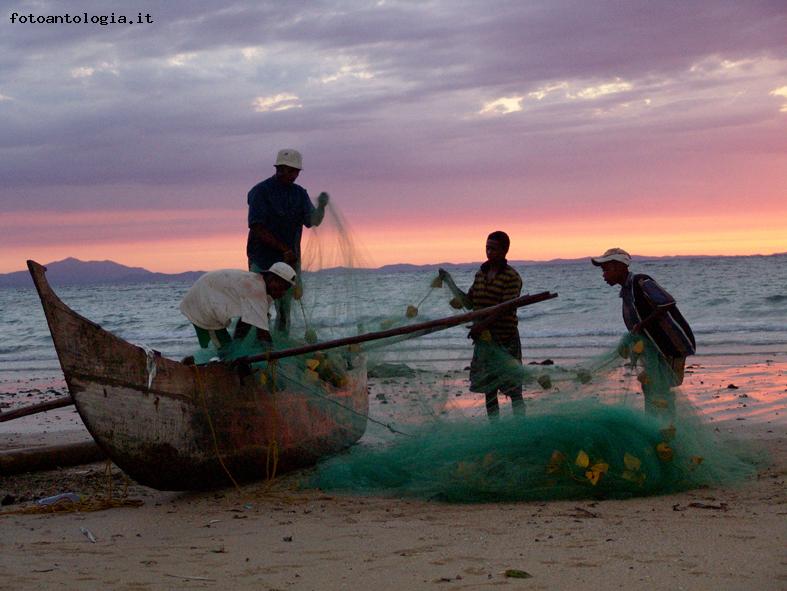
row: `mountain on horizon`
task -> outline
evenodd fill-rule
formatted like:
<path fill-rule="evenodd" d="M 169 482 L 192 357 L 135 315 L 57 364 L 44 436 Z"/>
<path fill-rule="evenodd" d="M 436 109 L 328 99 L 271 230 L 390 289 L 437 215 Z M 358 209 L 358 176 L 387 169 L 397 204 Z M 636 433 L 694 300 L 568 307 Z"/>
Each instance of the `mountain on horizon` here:
<path fill-rule="evenodd" d="M 440 263 L 416 264 L 400 263 L 385 265 L 374 270 L 393 272 L 401 272 L 423 270 L 436 270 L 440 268 L 451 269 L 477 268 L 483 261 L 455 263 L 444 262 Z M 787 252 L 764 255 L 674 255 L 658 256 L 632 255 L 632 260 L 641 262 L 646 261 L 689 259 L 724 258 L 740 258 L 748 256 L 777 257 L 787 256 Z M 508 260 L 509 264 L 520 266 L 578 264 L 585 264 L 589 263 L 591 256 L 573 258 L 558 258 L 547 260 Z"/>
<path fill-rule="evenodd" d="M 205 271 L 191 271 L 174 274 L 169 274 L 149 271 L 141 267 L 130 267 L 109 260 L 99 261 L 84 261 L 70 257 L 59 261 L 52 262 L 44 265 L 47 269 L 47 279 L 53 285 L 121 284 L 144 283 L 159 283 L 175 281 L 193 282 L 202 275 Z M 0 288 L 7 287 L 32 287 L 33 283 L 28 271 L 24 270 L 0 275 Z"/>
<path fill-rule="evenodd" d="M 153 272 L 141 267 L 130 267 L 110 260 L 98 261 L 84 261 L 70 257 L 65 259 L 46 264 L 48 281 L 54 285 L 126 284 L 143 283 L 162 283 L 176 281 L 195 282 L 205 271 L 190 271 L 172 274 Z M 477 268 L 482 261 L 461 263 L 450 263 L 446 262 L 420 265 L 404 263 L 384 265 L 378 268 L 363 270 L 387 272 L 430 271 L 440 268 L 455 269 Z M 0 288 L 25 287 L 32 287 L 33 283 L 27 270 L 0 274 Z M 538 265 L 555 265 L 588 263 L 589 257 L 570 259 L 554 259 L 547 261 L 513 260 L 509 263 L 521 266 Z M 682 259 L 699 259 L 712 257 L 715 255 L 683 255 L 655 257 L 651 256 L 633 255 L 633 259 L 639 261 Z M 787 252 L 768 255 L 740 255 L 747 256 L 781 257 L 787 256 Z M 338 267 L 333 269 L 325 269 L 320 272 L 340 271 L 344 268 Z M 741 258 L 733 256 L 720 258 Z"/>

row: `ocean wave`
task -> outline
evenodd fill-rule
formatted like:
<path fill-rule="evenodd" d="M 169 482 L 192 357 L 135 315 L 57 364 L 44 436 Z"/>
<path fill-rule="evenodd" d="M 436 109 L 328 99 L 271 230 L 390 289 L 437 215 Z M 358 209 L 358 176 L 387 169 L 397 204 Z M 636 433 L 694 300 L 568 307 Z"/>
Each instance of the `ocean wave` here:
<path fill-rule="evenodd" d="M 704 302 L 704 305 L 709 306 L 718 306 L 732 302 L 729 298 L 723 297 L 715 297 L 717 298 L 712 298 Z"/>
<path fill-rule="evenodd" d="M 23 362 L 16 362 L 12 364 L 3 364 L 0 368 L 0 375 L 5 374 L 11 374 L 26 373 L 35 374 L 42 371 L 53 372 L 59 375 L 60 371 L 60 366 L 56 358 L 52 359 L 30 360 Z"/>
<path fill-rule="evenodd" d="M 758 346 L 787 349 L 787 325 L 785 319 L 787 272 L 783 259 L 746 257 L 733 259 L 674 260 L 637 262 L 638 271 L 650 273 L 678 299 L 681 310 L 692 326 L 702 353 L 714 347 L 735 350 Z M 547 289 L 561 294 L 559 298 L 520 310 L 520 332 L 524 346 L 559 351 L 576 351 L 611 346 L 625 333 L 617 290 L 606 286 L 592 266 L 583 264 L 522 266 L 527 289 L 533 293 Z M 388 317 L 402 325 L 407 304 L 420 304 L 418 317 L 408 322 L 413 323 L 445 317 L 454 312 L 447 306 L 447 292 L 436 292 L 424 302 L 424 279 L 433 272 L 393 273 L 360 270 L 352 275 L 352 286 L 341 276 L 321 276 L 306 293 L 308 325 L 317 330 L 321 341 L 358 334 L 358 320 L 364 324 L 363 332 L 381 330 L 380 321 Z M 176 285 L 72 286 L 59 290 L 64 300 L 78 312 L 133 343 L 145 344 L 172 358 L 197 347 L 194 331 L 176 309 L 187 283 Z M 0 344 L 0 371 L 12 365 L 31 366 L 41 363 L 57 364 L 48 328 L 34 289 L 17 292 L 0 289 L 0 307 L 6 312 L 0 320 L 0 333 L 7 337 Z M 441 349 L 466 352 L 471 347 L 466 326 L 462 325 L 398 344 L 431 356 Z M 303 316 L 297 305 L 293 312 L 293 337 L 303 336 Z M 464 270 L 454 275 L 460 285 L 471 284 L 474 270 Z"/>
<path fill-rule="evenodd" d="M 9 356 L 15 359 L 19 359 L 24 357 L 37 358 L 44 356 L 54 355 L 54 348 L 50 339 L 48 343 L 42 344 L 32 345 L 24 342 L 20 343 L 8 344 L 0 347 L 0 360 Z"/>
<path fill-rule="evenodd" d="M 716 325 L 691 324 L 694 335 L 708 335 L 734 333 L 784 333 L 787 339 L 787 328 L 783 325 L 776 325 L 769 323 L 734 323 L 736 324 Z"/>

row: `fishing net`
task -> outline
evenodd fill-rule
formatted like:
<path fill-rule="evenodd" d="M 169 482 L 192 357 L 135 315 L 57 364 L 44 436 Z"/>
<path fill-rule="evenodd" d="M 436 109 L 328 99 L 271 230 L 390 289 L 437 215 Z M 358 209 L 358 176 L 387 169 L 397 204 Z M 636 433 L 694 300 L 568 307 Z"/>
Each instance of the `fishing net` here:
<path fill-rule="evenodd" d="M 369 380 L 370 407 L 365 438 L 345 453 L 323 461 L 303 481 L 304 486 L 357 493 L 416 497 L 451 502 L 486 502 L 580 498 L 615 498 L 666 493 L 704 486 L 736 483 L 753 474 L 756 467 L 750 456 L 732 441 L 722 441 L 675 388 L 675 368 L 666 363 L 648 339 L 628 333 L 617 346 L 579 364 L 522 364 L 505 348 L 484 333 L 474 343 L 467 338 L 467 324 L 438 333 L 424 331 L 390 336 L 359 344 L 248 364 L 248 370 L 271 392 L 293 389 L 311 395 L 315 405 L 327 405 L 338 420 L 356 420 L 357 410 L 336 402 L 329 394 L 350 387 L 359 363 L 365 363 Z M 388 331 L 426 321 L 465 313 L 461 289 L 448 273 L 403 271 L 394 291 L 390 280 L 376 282 L 357 270 L 369 265 L 333 203 L 321 227 L 310 230 L 303 249 L 302 297 L 293 303 L 289 334 L 273 333 L 273 351 L 378 331 Z M 195 355 L 198 364 L 213 360 L 234 361 L 263 352 L 253 328 L 245 338 L 220 348 L 200 349 Z M 475 350 L 488 390 L 501 390 L 503 417 L 490 421 L 486 416 L 483 394 L 469 393 L 468 369 Z M 525 397 L 524 415 L 511 415 L 504 392 L 510 384 L 523 385 Z M 520 333 L 527 339 L 529 307 L 519 311 Z"/>
<path fill-rule="evenodd" d="M 545 395 L 528 401 L 526 417 L 513 416 L 499 421 L 458 419 L 434 421 L 419 427 L 387 446 L 358 446 L 345 455 L 325 461 L 310 482 L 324 489 L 409 496 L 452 502 L 482 502 L 587 498 L 620 498 L 675 492 L 702 486 L 732 484 L 752 475 L 755 467 L 749 454 L 731 441 L 722 442 L 684 400 L 672 400 L 668 377 L 656 353 L 636 337 L 628 336 L 621 341 L 620 352 L 633 348 L 643 351 L 628 361 L 664 400 L 658 413 L 646 413 L 625 394 L 600 393 L 592 387 L 592 381 L 603 379 L 619 351 L 601 356 L 588 365 L 573 369 L 557 368 L 541 371 L 539 379 L 549 376 L 551 382 Z M 525 380 L 530 377 L 526 368 L 522 373 Z M 661 377 L 666 388 L 658 389 Z"/>

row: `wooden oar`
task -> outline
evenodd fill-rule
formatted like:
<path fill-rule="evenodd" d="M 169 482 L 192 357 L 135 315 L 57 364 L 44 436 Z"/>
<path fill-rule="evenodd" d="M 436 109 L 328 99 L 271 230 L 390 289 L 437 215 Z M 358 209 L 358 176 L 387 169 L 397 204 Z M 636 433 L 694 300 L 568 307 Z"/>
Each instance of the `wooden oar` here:
<path fill-rule="evenodd" d="M 67 406 L 74 404 L 73 399 L 69 396 L 19 408 L 8 412 L 0 413 L 0 422 L 3 422 L 42 412 Z"/>
<path fill-rule="evenodd" d="M 495 316 L 512 308 L 518 308 L 557 297 L 557 293 L 541 292 L 536 294 L 522 296 L 497 305 L 463 314 L 381 331 L 374 332 L 298 347 L 263 353 L 239 358 L 233 362 L 240 364 L 274 360 L 334 348 L 418 332 L 425 334 L 442 330 L 467 322 L 486 317 Z"/>

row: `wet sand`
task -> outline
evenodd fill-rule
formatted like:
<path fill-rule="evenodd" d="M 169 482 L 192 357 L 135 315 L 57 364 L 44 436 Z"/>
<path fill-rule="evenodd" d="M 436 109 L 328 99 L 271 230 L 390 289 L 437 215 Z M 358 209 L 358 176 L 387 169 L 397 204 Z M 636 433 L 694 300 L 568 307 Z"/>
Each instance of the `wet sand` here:
<path fill-rule="evenodd" d="M 787 589 L 787 413 L 787 364 L 780 360 L 722 360 L 697 357 L 682 389 L 716 429 L 754 444 L 771 459 L 755 478 L 735 488 L 693 490 L 675 495 L 608 501 L 452 505 L 421 501 L 345 496 L 298 489 L 299 473 L 267 483 L 208 493 L 163 493 L 127 482 L 116 467 L 108 477 L 104 463 L 30 475 L 0 478 L 0 497 L 14 496 L 16 502 L 2 507 L 0 522 L 0 570 L 3 588 L 209 589 L 229 585 L 242 589 L 476 589 L 500 586 L 534 589 L 776 589 Z M 89 438 L 72 408 L 0 424 L 0 450 Z M 97 500 L 106 496 L 110 481 L 115 495 L 128 484 L 128 497 L 143 501 L 143 506 L 91 512 L 28 515 L 8 512 L 30 506 L 33 499 L 70 489 Z M 406 403 L 413 390 L 407 378 L 372 380 L 370 391 L 375 413 Z M 13 404 L 33 402 L 47 390 L 40 387 L 37 395 L 22 394 Z M 383 393 L 387 407 L 376 395 Z"/>

